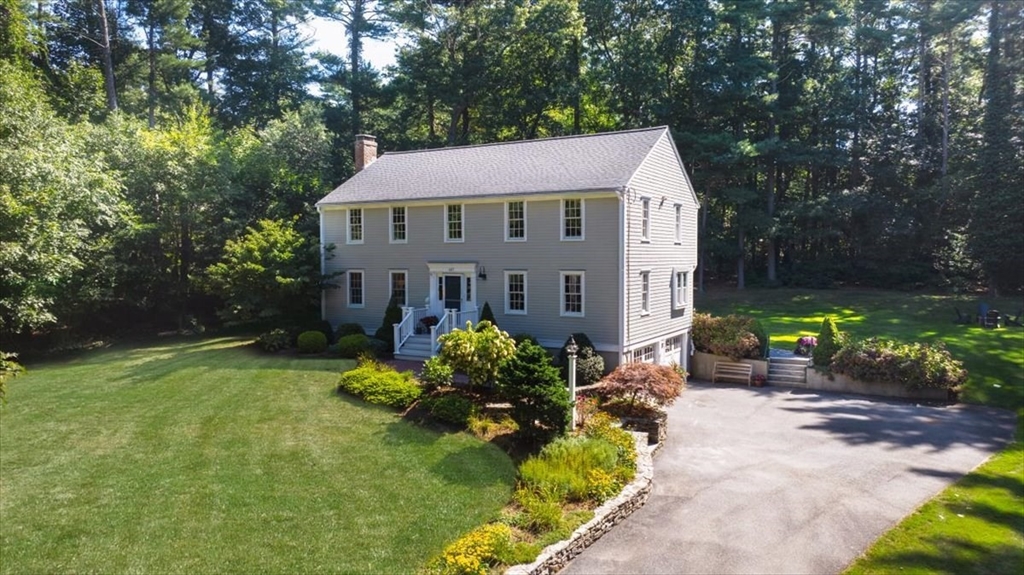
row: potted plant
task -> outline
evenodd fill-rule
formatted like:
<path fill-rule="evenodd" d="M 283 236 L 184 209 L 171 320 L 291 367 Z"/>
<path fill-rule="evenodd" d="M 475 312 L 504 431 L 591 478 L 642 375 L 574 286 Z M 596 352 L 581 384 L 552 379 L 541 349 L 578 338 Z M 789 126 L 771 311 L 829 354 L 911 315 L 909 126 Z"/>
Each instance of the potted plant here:
<path fill-rule="evenodd" d="M 759 374 L 755 374 L 751 376 L 751 384 L 755 387 L 764 387 L 767 382 L 767 376 Z"/>
<path fill-rule="evenodd" d="M 799 356 L 810 356 L 817 345 L 817 338 L 813 336 L 806 336 L 799 338 L 794 353 Z"/>
<path fill-rule="evenodd" d="M 439 322 L 439 318 L 436 316 L 430 315 L 422 318 L 419 322 L 417 328 L 417 333 L 429 333 L 431 327 L 437 325 Z"/>

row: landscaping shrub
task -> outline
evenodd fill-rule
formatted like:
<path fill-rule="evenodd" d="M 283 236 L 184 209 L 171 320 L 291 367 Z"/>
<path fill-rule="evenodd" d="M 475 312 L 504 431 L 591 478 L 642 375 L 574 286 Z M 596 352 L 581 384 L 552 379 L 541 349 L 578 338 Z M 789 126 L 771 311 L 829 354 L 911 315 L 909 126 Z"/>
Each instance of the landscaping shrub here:
<path fill-rule="evenodd" d="M 325 320 L 316 320 L 309 323 L 307 329 L 304 331 L 318 331 L 324 335 L 328 344 L 335 342 L 335 333 L 330 323 Z"/>
<path fill-rule="evenodd" d="M 765 356 L 769 343 L 767 334 L 759 321 L 749 316 L 730 315 L 723 317 L 717 317 L 702 313 L 695 313 L 693 317 L 692 334 L 695 349 L 702 352 L 729 357 L 735 361 L 742 359 L 758 359 Z"/>
<path fill-rule="evenodd" d="M 831 316 L 827 316 L 823 319 L 820 332 L 817 338 L 817 343 L 812 352 L 813 361 L 816 366 L 828 368 L 834 355 L 841 349 L 846 341 L 844 337 L 839 331 L 835 322 Z"/>
<path fill-rule="evenodd" d="M 466 427 L 471 416 L 475 415 L 479 410 L 478 406 L 471 400 L 456 393 L 447 393 L 428 397 L 421 400 L 420 405 L 435 418 L 441 421 L 462 427 Z"/>
<path fill-rule="evenodd" d="M 506 555 L 512 546 L 512 533 L 509 526 L 498 523 L 491 523 L 473 530 L 446 547 L 442 554 L 428 564 L 428 571 L 444 575 L 487 575 L 490 567 L 499 565 L 499 556 Z"/>
<path fill-rule="evenodd" d="M 591 438 L 604 440 L 616 447 L 618 458 L 616 472 L 625 484 L 634 478 L 637 465 L 637 456 L 634 436 L 629 432 L 616 425 L 617 420 L 605 412 L 597 412 L 587 419 L 582 428 L 584 436 Z"/>
<path fill-rule="evenodd" d="M 306 354 L 323 353 L 327 348 L 327 337 L 320 331 L 306 331 L 299 335 L 297 341 L 297 346 L 300 352 Z"/>
<path fill-rule="evenodd" d="M 392 297 L 385 311 L 381 327 L 376 330 L 375 334 L 375 338 L 386 343 L 386 351 L 393 351 L 394 343 L 394 324 L 402 322 L 402 311 L 398 303 L 396 298 Z"/>
<path fill-rule="evenodd" d="M 523 512 L 514 521 L 515 526 L 536 534 L 557 530 L 564 526 L 564 517 L 560 503 L 530 489 L 518 489 L 514 496 L 514 501 Z"/>
<path fill-rule="evenodd" d="M 494 380 L 501 365 L 516 352 L 516 344 L 510 335 L 486 321 L 479 322 L 475 328 L 468 320 L 465 330 L 455 329 L 439 338 L 442 345 L 440 357 L 454 369 L 466 373 L 472 385 L 484 385 Z"/>
<path fill-rule="evenodd" d="M 257 345 L 265 352 L 277 352 L 289 347 L 291 340 L 291 334 L 286 330 L 278 328 L 261 334 L 256 341 Z"/>
<path fill-rule="evenodd" d="M 661 407 L 671 403 L 680 395 L 684 387 L 684 382 L 679 373 L 670 367 L 646 363 L 629 363 L 620 365 L 602 381 L 602 393 L 609 397 L 622 399 L 632 406 L 641 405 Z"/>
<path fill-rule="evenodd" d="M 606 477 L 612 477 L 619 460 L 616 446 L 601 439 L 585 437 L 562 437 L 545 446 L 539 454 L 524 461 L 519 470 L 521 486 L 556 501 L 569 503 L 588 501 L 602 501 L 599 495 L 607 490 Z"/>
<path fill-rule="evenodd" d="M 524 341 L 528 341 L 533 344 L 540 346 L 539 341 L 533 336 L 529 334 L 525 333 L 520 333 L 512 336 L 517 345 L 523 343 Z"/>
<path fill-rule="evenodd" d="M 498 392 L 513 405 L 512 417 L 519 427 L 519 433 L 526 438 L 543 442 L 565 432 L 570 420 L 570 400 L 568 391 L 559 377 L 556 369 L 552 366 L 550 356 L 542 347 L 524 341 L 515 351 L 514 355 L 500 367 L 497 379 Z"/>
<path fill-rule="evenodd" d="M 4 352 L 0 349 L 0 404 L 6 403 L 6 380 L 14 378 L 22 374 L 26 370 L 16 360 L 19 354 L 11 352 Z"/>
<path fill-rule="evenodd" d="M 361 325 L 357 323 L 341 323 L 336 330 L 336 337 L 339 339 L 346 336 L 353 335 L 365 335 L 365 331 Z"/>
<path fill-rule="evenodd" d="M 416 381 L 411 371 L 400 373 L 388 366 L 375 362 L 367 362 L 341 375 L 338 390 L 357 396 L 371 403 L 402 409 L 409 406 L 421 396 L 423 390 Z"/>
<path fill-rule="evenodd" d="M 433 356 L 424 363 L 420 378 L 425 385 L 429 388 L 433 388 L 451 386 L 454 380 L 454 370 L 439 356 Z"/>
<path fill-rule="evenodd" d="M 576 368 L 576 386 L 583 386 L 591 385 L 598 382 L 604 375 L 605 365 L 603 357 L 596 351 L 587 335 L 581 332 L 572 335 L 579 348 L 577 353 Z M 569 340 L 568 338 L 560 350 L 559 357 L 560 374 L 563 381 L 568 383 L 568 354 L 566 350 Z"/>
<path fill-rule="evenodd" d="M 922 343 L 904 343 L 873 338 L 867 340 L 850 343 L 839 350 L 832 359 L 831 370 L 861 381 L 900 383 L 911 389 L 926 388 L 953 389 L 963 384 L 968 375 L 961 362 L 953 358 L 943 343 L 932 344 Z"/>
<path fill-rule="evenodd" d="M 586 333 L 579 332 L 571 334 L 571 340 L 574 340 L 580 350 L 587 348 L 594 349 L 594 345 Z M 568 355 L 566 348 L 570 340 L 568 337 L 560 349 L 558 355 L 558 366 L 567 366 Z"/>
<path fill-rule="evenodd" d="M 360 353 L 369 352 L 375 352 L 371 343 L 371 339 L 365 335 L 361 334 L 352 334 L 339 338 L 337 344 L 338 354 L 343 358 L 354 359 L 358 357 Z"/>
<path fill-rule="evenodd" d="M 486 321 L 493 325 L 497 327 L 497 322 L 490 306 L 488 302 L 485 301 L 480 314 L 479 321 L 481 322 Z"/>
<path fill-rule="evenodd" d="M 514 433 L 518 430 L 518 426 L 514 420 L 508 415 L 503 413 L 498 415 L 480 413 L 471 415 L 468 420 L 467 425 L 470 432 L 476 437 L 485 441 L 489 441 L 499 435 Z"/>

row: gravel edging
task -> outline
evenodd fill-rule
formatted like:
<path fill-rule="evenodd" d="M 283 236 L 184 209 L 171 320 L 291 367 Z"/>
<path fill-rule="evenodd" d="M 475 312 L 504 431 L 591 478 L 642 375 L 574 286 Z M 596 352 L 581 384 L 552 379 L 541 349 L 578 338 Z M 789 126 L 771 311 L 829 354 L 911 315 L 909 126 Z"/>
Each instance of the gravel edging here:
<path fill-rule="evenodd" d="M 637 454 L 637 469 L 635 478 L 616 496 L 594 510 L 594 518 L 576 529 L 568 539 L 552 544 L 544 549 L 533 563 L 510 566 L 505 572 L 506 575 L 551 575 L 561 570 L 575 557 L 609 531 L 616 525 L 645 504 L 651 492 L 653 479 L 653 455 L 662 444 L 648 445 L 648 433 L 631 432 L 634 438 Z"/>

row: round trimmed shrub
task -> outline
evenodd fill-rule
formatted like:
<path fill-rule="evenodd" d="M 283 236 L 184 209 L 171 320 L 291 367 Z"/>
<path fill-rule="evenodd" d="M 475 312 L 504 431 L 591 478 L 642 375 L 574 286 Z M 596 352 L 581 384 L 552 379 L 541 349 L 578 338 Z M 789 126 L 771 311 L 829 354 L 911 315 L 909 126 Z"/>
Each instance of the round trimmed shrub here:
<path fill-rule="evenodd" d="M 336 337 L 340 339 L 340 338 L 351 335 L 365 335 L 365 331 L 361 325 L 357 323 L 341 323 L 336 330 Z"/>
<path fill-rule="evenodd" d="M 338 353 L 340 357 L 350 359 L 356 359 L 361 353 L 371 351 L 370 346 L 370 338 L 363 334 L 351 334 L 340 338 L 337 343 Z"/>
<path fill-rule="evenodd" d="M 320 331 L 306 331 L 299 335 L 297 341 L 297 347 L 301 353 L 308 354 L 323 353 L 327 348 L 327 337 Z"/>
<path fill-rule="evenodd" d="M 476 405 L 469 399 L 455 393 L 447 393 L 440 395 L 424 398 L 419 404 L 435 418 L 441 421 L 462 427 L 466 426 L 470 417 L 479 411 Z"/>

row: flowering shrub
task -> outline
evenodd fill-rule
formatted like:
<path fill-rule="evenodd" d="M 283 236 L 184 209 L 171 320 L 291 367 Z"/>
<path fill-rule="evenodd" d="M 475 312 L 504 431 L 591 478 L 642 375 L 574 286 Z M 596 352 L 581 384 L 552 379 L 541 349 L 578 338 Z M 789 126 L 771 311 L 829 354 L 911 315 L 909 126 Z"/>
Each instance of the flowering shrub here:
<path fill-rule="evenodd" d="M 953 389 L 963 384 L 967 378 L 967 372 L 960 361 L 954 359 L 941 342 L 933 345 L 922 343 L 903 343 L 872 338 L 867 340 L 850 343 L 837 352 L 831 363 L 832 371 L 863 381 L 900 383 L 911 389 L 924 388 L 936 388 Z"/>
<path fill-rule="evenodd" d="M 467 321 L 465 330 L 455 329 L 439 338 L 442 345 L 440 357 L 451 367 L 467 374 L 471 384 L 480 385 L 488 383 L 494 380 L 501 365 L 515 353 L 516 344 L 508 333 L 500 330 L 486 321 L 480 321 L 474 329 L 472 322 Z"/>
<path fill-rule="evenodd" d="M 272 353 L 280 351 L 289 347 L 291 336 L 285 329 L 274 329 L 260 335 L 255 342 L 263 351 Z"/>
<path fill-rule="evenodd" d="M 496 523 L 491 523 L 478 528 L 470 532 L 446 547 L 441 556 L 432 562 L 431 571 L 445 575 L 487 575 L 489 567 L 497 563 L 497 557 L 507 548 L 512 546 L 512 535 L 511 528 L 507 525 Z"/>
<path fill-rule="evenodd" d="M 669 404 L 682 393 L 684 381 L 678 372 L 667 366 L 644 363 L 621 364 L 610 374 L 602 380 L 602 392 L 609 397 L 625 399 L 631 405 L 642 404 L 650 406 L 663 406 Z"/>
<path fill-rule="evenodd" d="M 794 350 L 794 354 L 801 356 L 810 356 L 817 344 L 817 338 L 812 336 L 804 336 L 799 339 Z"/>
<path fill-rule="evenodd" d="M 723 317 L 714 317 L 709 314 L 695 313 L 693 317 L 692 335 L 694 346 L 697 351 L 728 357 L 736 361 L 743 359 L 759 359 L 766 355 L 769 343 L 767 335 L 759 321 L 749 316 L 730 315 Z"/>

